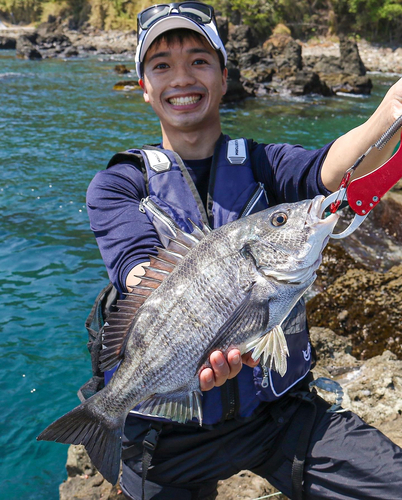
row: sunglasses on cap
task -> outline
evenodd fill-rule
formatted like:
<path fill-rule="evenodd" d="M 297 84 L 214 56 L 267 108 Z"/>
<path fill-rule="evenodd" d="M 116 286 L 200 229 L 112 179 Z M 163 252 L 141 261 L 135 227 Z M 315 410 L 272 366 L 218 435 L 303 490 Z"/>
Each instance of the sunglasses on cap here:
<path fill-rule="evenodd" d="M 184 2 L 180 3 L 158 4 L 148 8 L 138 14 L 137 22 L 138 26 L 138 34 L 142 30 L 146 30 L 156 22 L 161 19 L 173 15 L 178 15 L 189 18 L 199 24 L 208 24 L 212 21 L 216 25 L 213 7 L 199 2 Z"/>

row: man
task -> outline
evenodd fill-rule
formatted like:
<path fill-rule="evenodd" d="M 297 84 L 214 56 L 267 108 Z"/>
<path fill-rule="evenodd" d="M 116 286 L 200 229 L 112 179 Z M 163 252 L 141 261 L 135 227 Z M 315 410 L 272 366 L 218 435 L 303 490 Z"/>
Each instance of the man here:
<path fill-rule="evenodd" d="M 336 190 L 345 172 L 384 132 L 402 113 L 402 80 L 392 87 L 377 110 L 368 121 L 320 150 L 308 151 L 299 146 L 257 144 L 252 141 L 233 141 L 222 135 L 219 114 L 219 103 L 226 90 L 226 53 L 217 31 L 212 8 L 197 2 L 153 6 L 139 14 L 136 61 L 138 74 L 144 97 L 160 120 L 163 141 L 157 149 L 149 147 L 116 155 L 109 164 L 108 169 L 97 174 L 88 190 L 88 210 L 91 224 L 112 282 L 122 294 L 139 283 L 149 256 L 160 243 L 158 236 L 158 214 L 148 214 L 140 200 L 150 196 L 162 211 L 183 226 L 188 218 L 204 221 L 215 227 L 248 213 L 249 199 L 255 200 L 253 211 L 284 202 L 291 202 Z M 291 498 L 326 499 L 398 499 L 402 490 L 402 450 L 350 412 L 328 413 L 329 405 L 308 392 L 311 351 L 303 304 L 299 302 L 283 326 L 294 334 L 287 337 L 293 360 L 284 378 L 270 372 L 234 348 L 227 353 L 213 352 L 210 357 L 211 367 L 200 371 L 200 385 L 203 392 L 204 424 L 179 424 L 165 420 L 153 422 L 134 411 L 127 417 L 124 441 L 122 488 L 128 499 L 215 499 L 217 481 L 247 468 L 265 478 Z M 372 152 L 359 168 L 359 176 L 372 170 L 388 158 L 396 143 L 396 137 L 383 150 Z"/>

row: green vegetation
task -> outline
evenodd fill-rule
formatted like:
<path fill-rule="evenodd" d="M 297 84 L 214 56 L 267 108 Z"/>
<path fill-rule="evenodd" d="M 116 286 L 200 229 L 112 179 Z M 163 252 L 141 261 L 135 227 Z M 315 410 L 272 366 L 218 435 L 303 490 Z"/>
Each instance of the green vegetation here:
<path fill-rule="evenodd" d="M 364 37 L 372 41 L 378 41 L 397 42 L 402 40 L 402 0 L 242 0 L 215 0 L 211 3 L 226 16 L 233 19 L 239 19 L 254 28 L 261 38 L 266 38 L 267 31 L 271 32 L 278 23 L 284 24 L 290 28 L 294 37 L 301 38 L 307 38 L 320 35 L 351 35 Z"/>
<path fill-rule="evenodd" d="M 344 34 L 364 37 L 372 41 L 398 42 L 402 40 L 402 0 L 224 0 L 211 0 L 217 11 L 235 23 L 241 21 L 253 27 L 259 37 L 263 39 L 268 37 L 276 25 L 280 23 L 289 27 L 294 37 L 305 38 L 321 35 L 335 35 Z M 60 16 L 64 19 L 68 19 L 73 27 L 78 27 L 87 22 L 100 29 L 136 29 L 136 14 L 142 9 L 152 4 L 152 0 L 0 0 L 0 18 L 13 23 L 36 23 L 47 20 L 49 15 Z"/>

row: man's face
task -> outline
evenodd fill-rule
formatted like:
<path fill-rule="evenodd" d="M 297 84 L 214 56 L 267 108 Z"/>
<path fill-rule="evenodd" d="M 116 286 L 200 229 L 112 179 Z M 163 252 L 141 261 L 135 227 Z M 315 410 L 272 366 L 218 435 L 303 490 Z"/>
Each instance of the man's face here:
<path fill-rule="evenodd" d="M 227 70 L 222 71 L 217 53 L 209 44 L 196 38 L 190 37 L 181 43 L 177 41 L 169 46 L 163 39 L 158 45 L 151 46 L 148 50 L 144 62 L 144 80 L 143 84 L 145 101 L 150 103 L 161 122 L 162 128 L 167 132 L 172 130 L 183 131 L 200 130 L 201 126 L 219 122 L 219 105 L 222 97 L 226 91 Z"/>

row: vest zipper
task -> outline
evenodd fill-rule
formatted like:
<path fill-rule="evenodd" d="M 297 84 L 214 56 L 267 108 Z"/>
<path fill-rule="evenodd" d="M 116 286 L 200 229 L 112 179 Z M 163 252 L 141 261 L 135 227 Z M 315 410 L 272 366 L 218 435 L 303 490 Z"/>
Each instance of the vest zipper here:
<path fill-rule="evenodd" d="M 263 184 L 259 182 L 257 187 L 252 196 L 245 207 L 240 214 L 239 217 L 240 218 L 247 216 L 252 210 L 258 201 L 265 192 L 264 186 Z"/>
<path fill-rule="evenodd" d="M 168 215 L 157 205 L 151 200 L 149 196 L 146 198 L 141 199 L 139 206 L 139 211 L 145 214 L 148 209 L 152 214 L 155 217 L 161 222 L 167 226 L 171 232 L 173 236 L 176 236 L 176 225 Z"/>
<path fill-rule="evenodd" d="M 237 380 L 236 378 L 227 380 L 225 384 L 220 387 L 221 392 L 222 412 L 222 421 L 233 419 L 237 415 L 239 407 L 239 402 Z"/>
<path fill-rule="evenodd" d="M 234 380 L 229 379 L 228 382 L 228 390 L 229 402 L 228 400 L 229 406 L 228 411 L 226 415 L 226 420 L 228 420 L 234 418 L 236 411 L 236 401 L 234 384 Z"/>
<path fill-rule="evenodd" d="M 263 374 L 262 385 L 261 383 L 262 388 L 267 388 L 269 385 L 269 372 L 268 368 L 264 365 L 262 365 Z"/>

